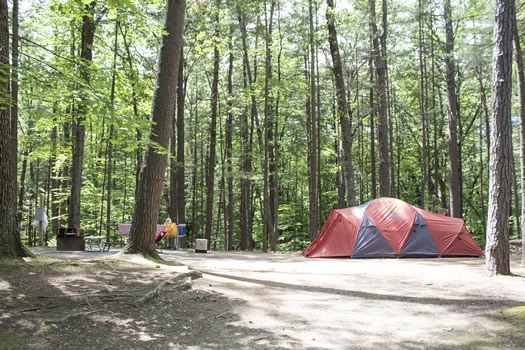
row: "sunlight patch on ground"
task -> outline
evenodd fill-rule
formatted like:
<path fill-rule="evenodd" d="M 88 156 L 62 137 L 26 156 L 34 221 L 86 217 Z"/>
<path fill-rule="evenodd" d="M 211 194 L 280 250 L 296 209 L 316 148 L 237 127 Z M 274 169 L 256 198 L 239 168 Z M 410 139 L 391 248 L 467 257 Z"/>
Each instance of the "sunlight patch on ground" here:
<path fill-rule="evenodd" d="M 1 313 L 0 311 L 0 326 L 3 322 L 4 324 L 4 321 L 9 319 L 12 315 L 12 313 L 10 313 L 2 311 Z"/>
<path fill-rule="evenodd" d="M 91 319 L 95 321 L 105 325 L 112 324 L 118 327 L 121 332 L 123 333 L 125 338 L 132 338 L 138 340 L 136 341 L 149 342 L 164 337 L 164 335 L 160 334 L 153 334 L 148 331 L 148 326 L 145 322 L 130 318 L 118 318 L 114 313 L 110 316 L 106 315 L 102 315 L 92 316 Z M 120 334 L 119 337 L 123 337 Z"/>
<path fill-rule="evenodd" d="M 80 275 L 74 275 L 70 276 L 52 278 L 47 281 L 56 288 L 66 296 L 72 296 L 78 294 L 78 290 L 72 290 L 72 287 L 76 288 L 80 288 L 84 285 L 80 282 L 85 282 L 90 283 L 97 284 L 101 282 L 96 279 Z"/>
<path fill-rule="evenodd" d="M 7 291 L 5 292 L 11 291 L 11 287 L 10 283 L 2 279 L 0 279 L 0 291 Z"/>
<path fill-rule="evenodd" d="M 121 328 L 124 328 L 132 324 L 135 320 L 131 318 L 119 318 L 114 315 L 109 316 L 105 315 L 97 315 L 92 317 L 93 320 L 104 323 L 111 323 Z"/>
<path fill-rule="evenodd" d="M 121 252 L 110 257 L 107 259 L 117 259 L 123 261 L 130 262 L 134 264 L 156 268 L 163 270 L 175 272 L 180 273 L 184 273 L 189 271 L 187 267 L 182 265 L 176 266 L 163 263 L 163 261 L 154 261 L 146 259 L 140 254 L 124 254 Z M 165 262 L 170 263 L 176 261 L 176 259 L 168 258 Z M 167 258 L 166 255 L 162 257 Z"/>
<path fill-rule="evenodd" d="M 141 332 L 137 333 L 137 334 L 140 341 L 151 341 L 156 339 L 156 337 L 154 337 L 148 334 L 143 332 Z"/>

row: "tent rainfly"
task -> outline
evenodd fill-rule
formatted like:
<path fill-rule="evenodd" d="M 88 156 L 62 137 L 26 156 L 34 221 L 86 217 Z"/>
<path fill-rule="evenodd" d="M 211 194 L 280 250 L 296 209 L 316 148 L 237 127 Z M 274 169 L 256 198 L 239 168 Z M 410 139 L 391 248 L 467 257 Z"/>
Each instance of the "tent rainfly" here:
<path fill-rule="evenodd" d="M 461 219 L 448 217 L 417 208 L 403 201 L 394 198 L 382 197 L 356 207 L 332 210 L 325 223 L 316 237 L 302 254 L 307 257 L 341 257 L 364 258 L 397 257 L 425 257 L 458 256 L 481 257 L 483 253 L 472 237 Z"/>

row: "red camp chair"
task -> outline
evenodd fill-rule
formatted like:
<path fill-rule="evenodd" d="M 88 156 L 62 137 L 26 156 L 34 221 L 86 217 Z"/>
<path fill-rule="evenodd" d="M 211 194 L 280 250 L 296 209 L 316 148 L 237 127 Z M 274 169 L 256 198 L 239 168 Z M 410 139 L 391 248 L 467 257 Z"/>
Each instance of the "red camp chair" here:
<path fill-rule="evenodd" d="M 161 246 L 160 248 L 160 243 L 162 240 L 166 235 L 166 231 L 162 230 L 164 231 L 157 231 L 155 235 L 155 239 L 156 249 L 161 253 L 162 253 Z"/>

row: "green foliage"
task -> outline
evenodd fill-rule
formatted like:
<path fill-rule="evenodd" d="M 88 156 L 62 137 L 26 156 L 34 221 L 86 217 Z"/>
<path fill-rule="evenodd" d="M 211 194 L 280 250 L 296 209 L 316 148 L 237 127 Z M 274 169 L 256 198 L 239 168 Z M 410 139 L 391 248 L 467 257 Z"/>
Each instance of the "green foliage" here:
<path fill-rule="evenodd" d="M 55 194 L 55 203 L 63 206 L 67 201 L 74 129 L 71 123 L 75 118 L 81 97 L 87 98 L 86 141 L 82 198 L 82 226 L 87 234 L 105 232 L 106 161 L 109 127 L 113 125 L 113 176 L 112 225 L 131 221 L 138 157 L 145 149 L 151 122 L 149 117 L 165 6 L 165 1 L 112 0 L 97 1 L 95 13 L 96 24 L 93 63 L 88 66 L 91 78 L 88 84 L 80 75 L 80 33 L 84 8 L 91 0 L 74 1 L 52 0 L 47 3 L 29 3 L 21 15 L 20 88 L 20 172 L 25 158 L 28 171 L 24 185 L 24 223 L 29 222 L 38 191 Z M 257 121 L 263 136 L 265 64 L 266 1 L 188 1 L 184 51 L 186 88 L 185 113 L 185 157 L 186 221 L 192 223 L 195 236 L 203 234 L 208 149 L 213 50 L 216 45 L 220 53 L 218 151 L 214 222 L 214 242 L 218 248 L 224 247 L 224 189 L 219 186 L 222 176 L 232 176 L 234 185 L 234 237 L 237 248 L 240 237 L 240 182 L 243 177 L 252 180 L 252 228 L 255 247 L 261 248 L 263 220 L 262 205 L 263 180 Z M 444 30 L 442 2 L 425 1 L 422 56 L 426 65 L 425 72 L 428 145 L 422 145 L 421 96 L 419 54 L 418 12 L 414 2 L 388 1 L 389 17 L 387 47 L 389 69 L 390 105 L 395 196 L 437 212 L 445 212 L 448 195 L 447 100 L 443 50 Z M 305 247 L 309 240 L 307 109 L 309 83 L 305 74 L 308 45 L 308 1 L 279 1 L 274 15 L 272 56 L 273 64 L 272 96 L 275 123 L 277 127 L 279 200 L 278 249 L 297 251 Z M 460 113 L 464 210 L 467 225 L 479 242 L 483 242 L 483 206 L 487 205 L 487 141 L 484 131 L 479 80 L 483 83 L 490 104 L 490 77 L 492 5 L 481 0 L 453 1 Z M 363 202 L 372 198 L 372 168 L 371 145 L 378 135 L 371 135 L 371 112 L 378 106 L 374 90 L 372 110 L 369 101 L 374 82 L 369 80 L 370 34 L 368 24 L 368 1 L 356 0 L 349 3 L 337 3 L 335 17 L 353 121 L 354 142 L 353 153 L 356 199 Z M 319 71 L 320 159 L 320 216 L 323 221 L 330 210 L 338 206 L 338 189 L 340 127 L 335 111 L 335 93 L 326 31 L 325 4 L 318 0 L 315 21 Z M 241 142 L 242 117 L 251 125 L 251 96 L 255 98 L 258 115 L 252 135 L 252 171 L 246 175 L 241 172 L 242 155 L 248 147 Z M 224 169 L 224 137 L 229 98 L 233 115 L 233 170 L 228 174 Z M 238 16 L 240 10 L 246 19 L 248 55 L 253 82 L 252 91 L 245 87 L 246 74 Z M 230 33 L 233 41 L 233 97 L 228 96 L 227 79 Z M 423 147 L 428 149 L 429 184 L 421 184 Z M 113 71 L 113 39 L 118 21 L 118 40 L 116 67 Z M 168 184 L 166 179 L 166 194 L 162 199 L 160 221 L 167 216 Z M 110 99 L 113 73 L 116 80 L 114 102 Z M 419 203 L 423 189 L 427 194 L 426 203 Z M 24 224 L 23 235 L 26 240 L 31 230 Z M 221 19 L 216 29 L 215 17 L 217 10 Z M 61 226 L 67 213 L 60 209 Z M 378 3 L 377 17 L 381 18 L 381 8 Z M 8 98 L 4 91 L 0 98 Z"/>

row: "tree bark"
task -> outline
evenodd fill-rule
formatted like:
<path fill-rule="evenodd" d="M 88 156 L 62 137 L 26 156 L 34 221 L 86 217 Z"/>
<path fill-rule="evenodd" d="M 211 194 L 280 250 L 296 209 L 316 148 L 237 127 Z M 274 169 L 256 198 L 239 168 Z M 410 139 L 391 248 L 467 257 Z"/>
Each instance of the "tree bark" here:
<path fill-rule="evenodd" d="M 268 139 L 268 155 L 269 161 L 268 165 L 269 169 L 268 179 L 269 183 L 268 193 L 269 205 L 269 223 L 268 221 L 270 250 L 277 251 L 278 231 L 277 225 L 278 221 L 278 176 L 277 156 L 278 148 L 278 136 L 279 132 L 278 127 L 277 108 L 274 104 L 273 89 L 273 57 L 272 53 L 273 47 L 273 18 L 275 9 L 276 1 L 270 0 L 270 16 L 268 26 L 268 47 L 269 57 L 267 70 L 268 88 L 268 127 L 267 131 Z"/>
<path fill-rule="evenodd" d="M 177 211 L 177 193 L 178 191 L 177 186 L 178 182 L 176 170 L 177 166 L 176 150 L 177 146 L 177 133 L 176 126 L 177 120 L 176 113 L 174 113 L 171 119 L 172 127 L 172 132 L 170 136 L 170 148 L 169 165 L 170 163 L 169 172 L 169 192 L 168 215 L 172 221 L 176 221 Z M 172 242 L 171 238 L 169 242 Z M 176 105 L 178 108 L 178 103 Z M 179 67 L 181 63 L 180 61 Z"/>
<path fill-rule="evenodd" d="M 525 76 L 520 39 L 518 33 L 517 21 L 514 19 L 513 35 L 515 50 L 515 57 L 517 68 L 518 88 L 520 111 L 520 153 L 521 197 L 522 204 L 521 211 L 522 224 L 521 228 L 522 248 L 522 257 L 521 261 L 522 265 L 525 265 L 525 225 L 523 222 L 523 218 L 525 218 Z"/>
<path fill-rule="evenodd" d="M 419 19 L 418 23 L 419 41 L 419 48 L 418 52 L 419 60 L 420 80 L 419 85 L 419 103 L 421 118 L 422 141 L 421 154 L 421 167 L 422 175 L 420 193 L 419 205 L 421 208 L 425 208 L 425 189 L 427 181 L 428 172 L 427 153 L 427 146 L 426 148 L 427 140 L 427 116 L 426 91 L 424 82 L 425 76 L 425 63 L 423 53 L 424 48 L 423 31 L 423 1 L 419 0 Z"/>
<path fill-rule="evenodd" d="M 438 129 L 437 112 L 436 95 L 435 68 L 436 66 L 434 50 L 434 38 L 431 34 L 430 38 L 431 58 L 431 66 L 432 106 L 431 104 L 432 112 L 433 134 L 433 160 L 434 172 L 433 176 L 429 172 L 429 177 L 433 177 L 434 185 L 433 195 L 431 198 L 431 209 L 435 210 L 435 203 L 439 196 L 439 180 L 440 172 L 439 163 L 438 140 Z M 430 30 L 433 31 L 433 27 L 434 23 L 432 17 L 430 19 Z"/>
<path fill-rule="evenodd" d="M 512 38 L 515 9 L 514 0 L 496 0 L 495 18 L 494 27 L 492 107 L 493 114 L 491 132 L 489 178 L 489 207 L 487 229 L 487 239 L 485 251 L 486 257 L 485 269 L 489 275 L 510 274 L 509 249 L 509 223 L 511 187 L 511 151 L 511 104 L 512 82 Z"/>
<path fill-rule="evenodd" d="M 16 137 L 13 133 L 11 114 L 8 98 L 3 100 L 0 110 L 0 258 L 17 258 L 25 255 L 21 242 L 19 233 L 17 227 L 17 174 L 14 170 L 16 166 L 17 154 L 13 154 L 14 148 L 11 142 Z M 4 69 L 0 70 L 0 92 L 2 96 L 9 96 L 10 86 L 9 38 L 8 15 L 7 0 L 0 0 L 0 63 Z"/>
<path fill-rule="evenodd" d="M 512 181 L 512 195 L 514 203 L 512 206 L 514 213 L 514 222 L 516 226 L 516 234 L 519 239 L 521 230 L 520 223 L 520 212 L 519 199 L 517 179 L 516 169 L 514 157 L 514 153 L 510 153 L 512 154 L 511 161 L 512 171 L 511 169 Z M 512 231 L 508 234 L 512 235 Z M 512 145 L 510 149 L 513 149 Z"/>
<path fill-rule="evenodd" d="M 20 229 L 22 227 L 23 215 L 23 208 L 25 193 L 25 187 L 27 168 L 27 161 L 29 154 L 29 149 L 27 148 L 23 150 L 22 158 L 21 173 L 19 182 L 18 197 L 17 225 Z"/>
<path fill-rule="evenodd" d="M 481 216 L 481 221 L 483 228 L 483 237 L 486 238 L 486 219 L 485 215 L 486 211 L 485 204 L 485 186 L 484 173 L 487 165 L 484 159 L 483 155 L 484 151 L 483 142 L 483 127 L 485 119 L 487 119 L 488 110 L 486 107 L 485 88 L 483 84 L 481 72 L 480 70 L 479 72 L 478 80 L 480 85 L 480 96 L 481 100 L 480 103 L 481 105 L 480 110 L 481 110 L 479 122 L 480 123 L 479 132 L 479 157 L 480 171 L 479 175 L 480 179 L 480 185 L 479 189 L 482 215 Z"/>
<path fill-rule="evenodd" d="M 186 0 L 168 0 L 164 30 L 168 34 L 162 36 L 157 77 L 157 84 L 153 98 L 152 109 L 152 119 L 153 123 L 151 132 L 149 136 L 150 142 L 147 149 L 142 166 L 136 193 L 134 212 L 129 242 L 126 248 L 126 253 L 141 253 L 146 256 L 159 257 L 154 248 L 154 235 L 159 216 L 160 198 L 162 193 L 167 159 L 165 152 L 159 152 L 158 147 L 164 150 L 168 147 L 172 127 L 171 120 L 174 110 L 178 70 L 179 66 L 186 4 Z"/>
<path fill-rule="evenodd" d="M 313 241 L 319 228 L 319 222 L 318 181 L 317 177 L 318 171 L 318 160 L 317 155 L 318 141 L 317 118 L 317 105 L 315 59 L 314 25 L 313 18 L 313 0 L 309 0 L 309 35 L 310 57 L 310 104 L 309 108 L 310 112 L 310 142 L 311 144 L 309 157 L 310 161 L 309 177 L 310 179 L 310 191 L 309 195 L 310 209 L 310 225 L 309 229 L 310 233 L 310 237 Z"/>
<path fill-rule="evenodd" d="M 12 147 L 11 160 L 13 188 L 15 193 L 14 198 L 16 199 L 18 188 L 17 173 L 18 175 L 18 104 L 19 76 L 18 72 L 19 68 L 19 0 L 13 0 L 12 17 L 12 55 L 11 90 L 12 101 L 11 102 L 11 129 Z M 15 239 L 16 249 L 21 256 L 31 255 L 27 249 L 22 245 L 20 233 L 22 219 L 23 199 L 15 210 L 16 220 L 16 228 Z M 28 152 L 26 151 L 25 157 L 23 162 L 22 177 L 25 181 L 25 176 Z M 22 184 L 20 192 L 24 193 Z"/>
<path fill-rule="evenodd" d="M 226 250 L 230 251 L 233 250 L 233 228 L 234 224 L 233 209 L 233 176 L 232 159 L 233 137 L 233 77 L 233 63 L 234 59 L 233 52 L 233 46 L 232 27 L 230 27 L 229 50 L 228 81 L 228 108 L 226 124 L 225 146 L 226 168 L 226 172 L 227 200 L 225 213 L 226 237 Z"/>
<path fill-rule="evenodd" d="M 273 156 L 271 159 L 271 170 L 273 174 L 270 183 L 270 190 L 271 210 L 273 218 L 273 234 L 275 237 L 275 250 L 277 250 L 277 245 L 280 233 L 279 228 L 279 208 L 281 188 L 279 175 L 280 147 L 281 142 L 285 129 L 285 125 L 279 130 L 281 91 L 280 87 L 277 91 L 275 106 L 275 130 L 273 140 L 274 147 Z M 279 48 L 277 56 L 277 86 L 282 87 L 282 74 L 281 65 L 283 50 L 283 33 L 281 29 L 281 2 L 277 1 L 278 13 L 277 23 L 279 43 Z"/>
<path fill-rule="evenodd" d="M 85 134 L 85 128 L 84 123 L 87 115 L 88 103 L 86 93 L 81 93 L 81 100 L 79 104 L 77 117 L 74 123 L 74 132 L 75 134 L 72 161 L 71 174 L 71 186 L 68 211 L 68 227 L 76 228 L 78 233 L 80 230 L 80 223 L 81 219 L 80 208 L 84 154 Z M 83 17 L 81 51 L 81 59 L 82 63 L 80 70 L 83 83 L 87 87 L 90 83 L 90 76 L 89 67 L 92 60 L 92 51 L 95 29 L 94 17 L 95 2 L 85 5 L 85 13 Z"/>
<path fill-rule="evenodd" d="M 388 123 L 387 87 L 386 64 L 386 59 L 381 50 L 379 40 L 379 35 L 376 22 L 375 0 L 369 0 L 370 27 L 371 27 L 373 50 L 373 57 L 377 81 L 378 109 L 378 132 L 379 156 L 380 196 L 390 196 L 390 177 L 389 173 L 390 169 L 389 160 Z M 386 36 L 386 28 L 383 28 L 383 35 Z"/>
<path fill-rule="evenodd" d="M 12 148 L 11 153 L 12 160 L 11 165 L 14 176 L 13 180 L 14 180 L 13 184 L 15 193 L 17 192 L 18 182 L 17 183 L 18 163 L 18 92 L 19 88 L 18 84 L 19 76 L 18 72 L 19 68 L 19 0 L 12 0 L 13 7 L 12 10 L 12 56 L 11 87 L 11 108 L 10 112 L 11 124 L 11 144 Z M 18 219 L 17 221 L 17 230 L 19 230 Z"/>
<path fill-rule="evenodd" d="M 57 157 L 58 133 L 58 127 L 54 126 L 51 132 L 51 143 L 53 151 L 50 160 L 51 179 L 50 188 L 50 193 L 51 197 L 50 201 L 51 207 L 51 214 L 50 223 L 52 235 L 55 236 L 58 234 L 59 224 L 58 218 L 59 214 L 59 210 L 57 194 L 59 190 L 58 171 L 55 170 Z M 55 116 L 58 112 L 56 108 L 57 103 L 55 103 L 54 111 L 53 113 Z"/>
<path fill-rule="evenodd" d="M 193 135 L 193 146 L 191 149 L 193 153 L 192 156 L 193 167 L 192 176 L 192 199 L 191 228 L 191 237 L 188 238 L 192 243 L 193 247 L 195 242 L 199 228 L 197 214 L 198 216 L 197 207 L 197 186 L 198 176 L 197 172 L 198 168 L 198 157 L 197 134 L 197 128 L 196 124 L 197 116 L 197 104 L 195 104 L 195 113 L 193 113 L 193 104 L 194 98 L 190 105 L 190 123 L 193 121 L 195 125 Z M 194 97 L 197 95 L 196 88 L 195 89 Z"/>
<path fill-rule="evenodd" d="M 178 76 L 177 95 L 177 151 L 176 176 L 177 182 L 176 205 L 177 211 L 176 215 L 177 223 L 182 224 L 186 224 L 186 213 L 185 208 L 186 204 L 185 187 L 186 186 L 185 179 L 185 157 L 184 153 L 185 149 L 185 108 L 186 86 L 186 79 L 184 75 L 184 53 L 182 47 L 181 50 Z M 183 242 L 183 247 L 185 247 L 186 241 Z"/>
<path fill-rule="evenodd" d="M 113 178 L 113 147 L 114 125 L 110 120 L 107 148 L 107 188 L 106 223 L 106 244 L 109 246 L 111 239 L 111 220 L 112 200 Z M 111 86 L 110 101 L 113 110 L 114 108 L 116 77 L 116 66 L 118 47 L 118 30 L 119 24 L 118 20 L 115 24 L 114 45 Z"/>
<path fill-rule="evenodd" d="M 335 9 L 333 0 L 327 0 L 327 10 L 326 14 L 328 31 L 328 37 L 333 64 L 333 72 L 335 80 L 339 121 L 341 129 L 341 136 L 340 159 L 342 164 L 346 194 L 346 204 L 348 207 L 355 205 L 355 197 L 354 176 L 352 160 L 352 145 L 353 141 L 352 130 L 352 116 L 349 110 L 346 98 L 346 89 L 344 80 L 342 63 L 340 55 L 335 24 Z"/>
<path fill-rule="evenodd" d="M 240 227 L 241 235 L 240 250 L 251 250 L 251 220 L 250 220 L 252 209 L 251 203 L 252 193 L 252 180 L 250 179 L 252 168 L 252 152 L 253 126 L 255 118 L 257 118 L 257 106 L 254 93 L 253 92 L 252 77 L 248 52 L 245 16 L 240 7 L 238 7 L 238 18 L 241 34 L 243 58 L 243 84 L 245 92 L 249 94 L 251 98 L 251 122 L 248 124 L 248 118 L 247 107 L 243 109 L 241 120 L 241 141 L 242 153 L 241 176 L 241 192 L 240 215 Z"/>
<path fill-rule="evenodd" d="M 457 130 L 458 116 L 455 71 L 454 48 L 454 38 L 450 0 L 445 0 L 444 5 L 445 28 L 446 32 L 445 56 L 448 103 L 448 138 L 449 160 L 449 176 L 450 216 L 460 218 L 462 217 L 460 189 L 459 155 Z"/>
<path fill-rule="evenodd" d="M 266 60 L 265 89 L 265 106 L 264 111 L 265 115 L 264 122 L 264 170 L 263 188 L 264 214 L 263 225 L 264 229 L 263 236 L 263 251 L 267 251 L 267 237 L 270 244 L 270 250 L 276 251 L 277 239 L 274 223 L 275 219 L 273 215 L 275 211 L 272 190 L 275 186 L 275 170 L 274 138 L 273 101 L 272 90 L 273 68 L 272 58 L 273 38 L 273 17 L 275 5 L 275 1 L 270 0 L 269 16 L 266 17 Z"/>
<path fill-rule="evenodd" d="M 374 77 L 372 57 L 369 57 L 369 103 L 370 115 L 369 119 L 370 135 L 370 152 L 371 174 L 371 198 L 373 199 L 377 198 L 377 172 L 376 149 L 376 138 L 375 125 L 376 110 L 374 107 L 374 97 L 375 93 L 374 88 Z"/>
<path fill-rule="evenodd" d="M 211 236 L 213 224 L 213 207 L 215 184 L 216 146 L 216 130 L 217 120 L 218 98 L 219 65 L 220 61 L 218 44 L 214 44 L 214 60 L 213 77 L 211 89 L 211 109 L 209 133 L 210 137 L 210 143 L 207 174 L 206 179 L 206 188 L 207 192 L 206 199 L 206 210 L 205 233 L 205 237 L 208 241 L 208 250 L 211 242 Z M 216 0 L 215 27 L 216 25 L 214 37 L 219 38 L 219 24 L 220 19 L 219 12 L 219 8 L 220 0 Z"/>

